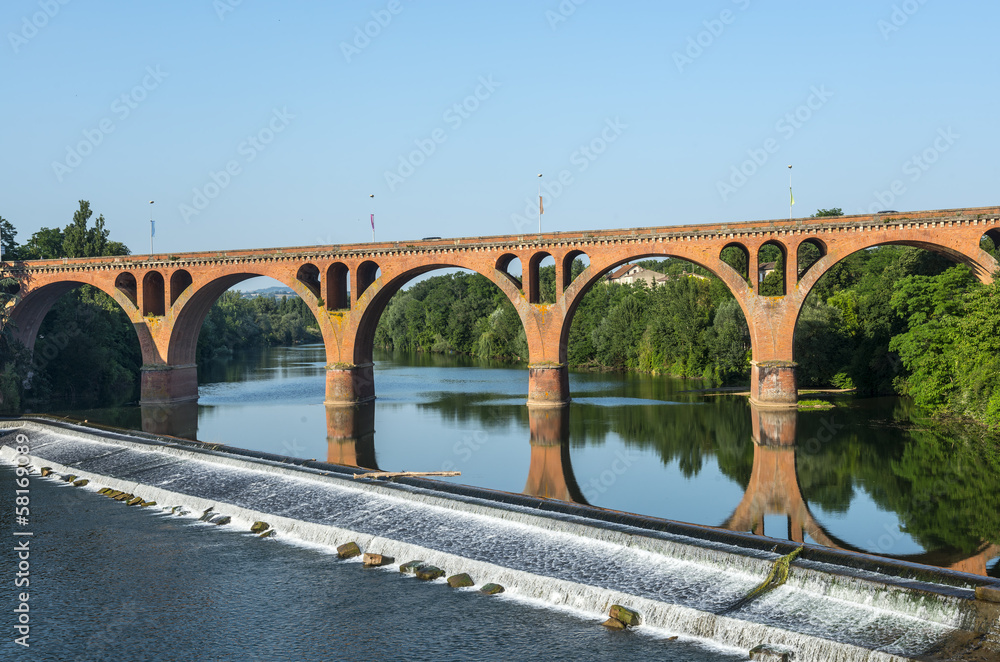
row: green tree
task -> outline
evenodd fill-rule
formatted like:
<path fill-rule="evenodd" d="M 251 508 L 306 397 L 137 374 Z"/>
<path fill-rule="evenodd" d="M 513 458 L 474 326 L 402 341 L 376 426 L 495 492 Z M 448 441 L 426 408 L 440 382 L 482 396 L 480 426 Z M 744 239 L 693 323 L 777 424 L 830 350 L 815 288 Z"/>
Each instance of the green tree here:
<path fill-rule="evenodd" d="M 19 254 L 19 248 L 16 239 L 17 232 L 13 225 L 6 220 L 0 217 L 0 258 L 5 261 L 14 261 L 20 259 Z"/>
<path fill-rule="evenodd" d="M 49 228 L 43 227 L 35 232 L 21 250 L 21 257 L 26 260 L 53 259 L 65 256 L 63 245 L 64 239 L 63 231 L 58 228 Z"/>

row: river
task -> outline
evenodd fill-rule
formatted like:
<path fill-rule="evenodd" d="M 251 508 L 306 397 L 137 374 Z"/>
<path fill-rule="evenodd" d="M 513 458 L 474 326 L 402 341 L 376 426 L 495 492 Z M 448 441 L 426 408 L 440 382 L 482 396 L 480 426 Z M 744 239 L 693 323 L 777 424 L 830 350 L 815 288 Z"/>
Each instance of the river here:
<path fill-rule="evenodd" d="M 835 409 L 803 412 L 759 412 L 736 394 L 705 394 L 698 383 L 653 376 L 572 372 L 572 405 L 558 409 L 528 409 L 525 367 L 437 355 L 377 354 L 375 370 L 377 402 L 354 409 L 323 406 L 325 358 L 322 345 L 266 349 L 201 367 L 200 402 L 168 409 L 131 407 L 51 412 L 88 422 L 172 434 L 261 451 L 387 470 L 460 470 L 455 482 L 888 556 L 997 577 L 997 485 L 976 438 L 937 433 L 917 417 L 905 400 L 837 398 Z M 653 628 L 623 635 L 601 629 L 594 615 L 503 596 L 492 599 L 337 560 L 333 549 L 292 543 L 262 544 L 247 534 L 150 509 L 129 508 L 59 482 L 32 481 L 32 649 L 23 649 L 8 638 L 0 646 L 4 659 L 77 660 L 586 659 L 660 657 L 684 661 L 747 660 L 747 653 Z M 13 470 L 0 464 L 0 485 L 12 492 Z M 7 545 L 0 552 L 5 567 L 17 567 L 15 552 Z M 12 529 L 12 509 L 0 509 L 0 525 Z"/>
<path fill-rule="evenodd" d="M 989 504 L 1000 504 L 1000 488 L 989 466 L 982 463 L 983 441 L 958 429 L 946 435 L 928 426 L 905 399 L 837 397 L 835 409 L 793 412 L 754 411 L 743 396 L 700 392 L 699 383 L 649 375 L 573 372 L 569 378 L 573 403 L 564 409 L 540 410 L 526 408 L 527 375 L 524 367 L 447 355 L 375 353 L 376 403 L 348 411 L 323 407 L 325 354 L 322 345 L 271 348 L 201 367 L 200 403 L 167 411 L 128 407 L 58 413 L 83 420 L 185 436 L 249 449 L 395 471 L 461 471 L 461 477 L 443 479 L 471 485 L 579 502 L 611 509 L 807 542 L 1000 577 L 1000 518 Z"/>

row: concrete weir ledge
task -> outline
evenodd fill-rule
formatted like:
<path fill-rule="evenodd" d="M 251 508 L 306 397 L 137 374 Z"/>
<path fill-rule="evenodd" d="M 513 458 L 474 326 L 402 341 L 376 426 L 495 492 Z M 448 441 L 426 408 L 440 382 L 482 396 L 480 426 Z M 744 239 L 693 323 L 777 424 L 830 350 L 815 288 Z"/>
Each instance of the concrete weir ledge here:
<path fill-rule="evenodd" d="M 641 630 L 688 636 L 747 651 L 765 645 L 764 659 L 781 659 L 785 650 L 797 661 L 1000 660 L 1000 605 L 995 601 L 1000 583 L 993 579 L 806 544 L 792 563 L 787 583 L 747 603 L 742 599 L 766 578 L 776 559 L 798 548 L 786 541 L 509 493 L 413 478 L 377 483 L 352 477 L 363 470 L 182 439 L 87 427 L 48 417 L 0 420 L 0 461 L 16 462 L 18 434 L 26 436 L 31 466 L 90 480 L 85 489 L 111 488 L 134 494 L 163 507 L 184 506 L 196 515 L 210 508 L 233 519 L 230 527 L 265 519 L 279 536 L 332 547 L 355 541 L 361 551 L 405 560 L 420 559 L 453 574 L 468 573 L 478 585 L 497 583 L 506 588 L 505 596 L 579 610 L 603 621 L 612 605 L 622 605 L 641 614 Z"/>

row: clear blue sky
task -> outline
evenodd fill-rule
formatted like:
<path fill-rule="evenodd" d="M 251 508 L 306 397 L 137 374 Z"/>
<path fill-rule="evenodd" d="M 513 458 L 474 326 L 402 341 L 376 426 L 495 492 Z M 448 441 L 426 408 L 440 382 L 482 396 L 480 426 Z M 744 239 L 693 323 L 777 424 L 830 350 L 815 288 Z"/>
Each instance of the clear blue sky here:
<path fill-rule="evenodd" d="M 368 215 L 375 211 L 378 240 L 499 234 L 534 230 L 537 172 L 551 185 L 562 175 L 572 182 L 545 195 L 544 230 L 573 230 L 780 218 L 788 215 L 788 164 L 792 164 L 796 217 L 834 206 L 850 213 L 886 208 L 910 210 L 996 204 L 1000 56 L 995 42 L 1000 10 L 997 3 L 929 0 L 808 3 L 717 0 L 697 3 L 581 0 L 482 2 L 381 1 L 265 3 L 259 0 L 135 3 L 74 0 L 7 0 L 2 7 L 4 100 L 0 214 L 16 226 L 21 244 L 41 226 L 65 226 L 81 198 L 106 218 L 112 236 L 138 253 L 148 252 L 150 200 L 157 223 L 156 252 L 361 242 L 371 240 Z M 420 141 L 430 154 L 411 156 Z M 753 174 L 733 179 L 733 167 Z"/>

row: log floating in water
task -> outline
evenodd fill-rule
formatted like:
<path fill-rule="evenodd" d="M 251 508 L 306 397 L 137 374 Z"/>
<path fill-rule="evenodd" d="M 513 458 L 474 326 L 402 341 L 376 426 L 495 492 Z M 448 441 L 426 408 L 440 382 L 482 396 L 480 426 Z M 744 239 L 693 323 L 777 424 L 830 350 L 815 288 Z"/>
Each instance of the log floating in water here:
<path fill-rule="evenodd" d="M 393 472 L 376 471 L 352 475 L 354 479 L 363 478 L 371 478 L 375 479 L 380 478 L 413 477 L 436 476 L 460 476 L 462 472 L 456 471 L 439 471 L 421 472 L 409 471 Z"/>

